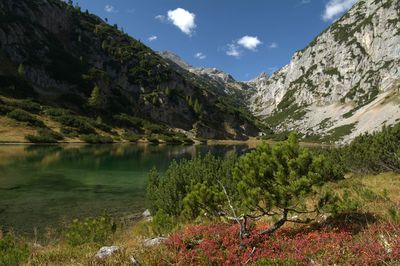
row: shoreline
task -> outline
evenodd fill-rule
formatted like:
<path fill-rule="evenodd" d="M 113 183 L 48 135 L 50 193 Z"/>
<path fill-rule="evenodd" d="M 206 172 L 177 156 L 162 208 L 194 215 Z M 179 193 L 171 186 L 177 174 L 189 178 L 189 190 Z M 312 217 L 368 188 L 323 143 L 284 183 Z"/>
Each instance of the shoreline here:
<path fill-rule="evenodd" d="M 4 142 L 0 141 L 0 146 L 15 145 L 62 145 L 60 146 L 67 145 L 109 145 L 122 144 L 145 145 L 165 145 L 182 146 L 205 145 L 213 146 L 214 145 L 246 145 L 250 147 L 256 147 L 264 142 L 272 145 L 278 142 L 270 139 L 266 140 L 259 139 L 251 138 L 247 140 L 219 140 L 215 139 L 207 140 L 204 142 L 194 140 L 194 143 L 190 144 L 180 143 L 182 144 L 171 143 L 165 142 L 153 143 L 149 141 L 144 140 L 140 140 L 136 142 L 122 141 L 118 141 L 107 143 L 89 143 L 81 141 L 65 141 L 54 143 L 46 143 L 24 142 Z M 336 144 L 330 144 L 314 142 L 301 142 L 300 140 L 300 145 L 307 147 L 336 147 Z"/>

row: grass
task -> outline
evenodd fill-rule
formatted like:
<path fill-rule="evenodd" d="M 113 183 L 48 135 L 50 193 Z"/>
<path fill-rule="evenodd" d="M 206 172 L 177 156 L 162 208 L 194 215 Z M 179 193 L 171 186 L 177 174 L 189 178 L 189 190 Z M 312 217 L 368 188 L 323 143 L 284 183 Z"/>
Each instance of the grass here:
<path fill-rule="evenodd" d="M 356 201 L 359 209 L 345 215 L 338 216 L 337 220 L 329 218 L 325 221 L 322 228 L 316 224 L 308 226 L 298 225 L 287 225 L 272 239 L 260 239 L 258 252 L 254 254 L 254 265 L 282 265 L 283 261 L 294 263 L 285 265 L 302 265 L 307 260 L 312 259 L 316 262 L 323 260 L 345 264 L 359 260 L 364 265 L 374 265 L 381 259 L 390 265 L 395 265 L 399 262 L 398 253 L 393 253 L 393 262 L 386 254 L 376 253 L 379 248 L 382 252 L 381 234 L 395 248 L 397 244 L 395 228 L 399 228 L 400 184 L 400 175 L 393 173 L 383 173 L 378 175 L 358 175 L 348 174 L 344 180 L 325 184 L 318 193 L 324 193 L 325 190 L 333 190 L 339 195 L 349 194 L 352 201 Z M 194 259 L 217 259 L 218 254 L 230 254 L 235 258 L 237 237 L 235 233 L 237 229 L 235 224 L 223 223 L 216 221 L 202 220 L 201 225 L 195 224 L 179 224 L 171 235 L 170 244 L 151 247 L 142 246 L 144 239 L 157 235 L 152 223 L 145 220 L 118 227 L 115 233 L 111 234 L 105 226 L 104 221 L 91 219 L 86 226 L 85 221 L 72 223 L 65 232 L 76 232 L 79 237 L 68 238 L 65 234 L 55 236 L 50 234 L 39 243 L 34 240 L 17 238 L 12 238 L 16 245 L 8 245 L 8 249 L 22 261 L 18 265 L 131 265 L 130 256 L 134 257 L 143 265 L 153 265 L 161 262 L 165 264 L 182 262 L 195 254 L 202 255 L 212 252 L 206 258 L 197 255 Z M 114 255 L 103 261 L 96 260 L 94 255 L 103 244 L 120 246 L 121 250 Z M 178 240 L 187 239 L 182 243 L 195 243 L 191 250 L 186 250 Z M 267 219 L 257 223 L 257 227 L 261 228 L 270 222 Z M 204 244 L 198 245 L 190 239 L 205 239 Z M 275 257 L 280 254 L 285 254 L 286 259 Z M 243 254 L 252 252 L 250 246 Z M 227 246 L 221 252 L 220 248 L 222 244 Z M 271 249 L 274 245 L 279 245 L 279 249 Z M 5 235 L 0 235 L 0 239 L 5 239 Z M 75 244 L 71 246 L 71 238 Z M 269 248 L 261 248 L 267 244 Z M 359 251 L 363 253 L 357 257 Z M 98 235 L 102 237 L 93 237 Z"/>

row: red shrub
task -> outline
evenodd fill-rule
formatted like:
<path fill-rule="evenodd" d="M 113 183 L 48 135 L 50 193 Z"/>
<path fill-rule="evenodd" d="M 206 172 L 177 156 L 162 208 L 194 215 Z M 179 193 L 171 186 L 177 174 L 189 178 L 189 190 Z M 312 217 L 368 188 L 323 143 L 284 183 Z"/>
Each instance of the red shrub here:
<path fill-rule="evenodd" d="M 253 229 L 249 238 L 241 242 L 239 238 L 239 229 L 237 225 L 223 224 L 214 225 L 203 225 L 191 226 L 171 236 L 166 243 L 168 249 L 177 254 L 177 265 L 190 265 L 208 263 L 223 265 L 241 265 L 246 262 L 254 262 L 264 258 L 280 261 L 292 261 L 306 265 L 310 265 L 315 263 L 332 264 L 336 263 L 343 264 L 372 265 L 381 262 L 395 262 L 400 260 L 400 225 L 391 225 L 385 224 L 373 225 L 354 237 L 348 229 L 325 229 L 310 231 L 305 230 L 301 231 L 293 229 L 282 229 L 272 236 L 257 235 L 263 225 Z"/>

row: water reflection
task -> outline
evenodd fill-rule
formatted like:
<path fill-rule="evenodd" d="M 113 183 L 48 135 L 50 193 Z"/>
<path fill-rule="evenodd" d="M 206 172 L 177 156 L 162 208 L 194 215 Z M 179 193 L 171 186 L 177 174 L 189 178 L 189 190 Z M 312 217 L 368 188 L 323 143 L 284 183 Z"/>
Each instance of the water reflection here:
<path fill-rule="evenodd" d="M 35 145 L 31 146 L 15 145 L 0 145 L 0 226 L 6 229 L 12 227 L 17 231 L 32 232 L 32 227 L 56 226 L 61 220 L 85 216 L 98 215 L 105 211 L 116 215 L 140 211 L 143 209 L 144 191 L 147 172 L 153 167 L 157 167 L 162 173 L 172 160 L 179 160 L 183 158 L 190 158 L 200 154 L 211 153 L 220 156 L 225 156 L 231 152 L 242 153 L 249 149 L 246 145 L 230 146 L 217 145 L 213 146 L 192 146 L 142 145 L 117 144 L 113 145 Z"/>

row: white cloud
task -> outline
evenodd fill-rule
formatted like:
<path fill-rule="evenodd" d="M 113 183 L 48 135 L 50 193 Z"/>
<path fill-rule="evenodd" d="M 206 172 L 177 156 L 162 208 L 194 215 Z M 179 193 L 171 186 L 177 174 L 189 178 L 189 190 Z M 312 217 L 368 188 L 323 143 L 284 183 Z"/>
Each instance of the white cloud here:
<path fill-rule="evenodd" d="M 195 14 L 181 8 L 178 8 L 174 10 L 169 10 L 167 14 L 168 16 L 168 20 L 174 24 L 177 27 L 184 33 L 188 35 L 192 35 L 196 27 L 195 20 Z"/>
<path fill-rule="evenodd" d="M 241 51 L 239 50 L 239 46 L 236 45 L 232 43 L 233 44 L 227 44 L 228 48 L 226 52 L 227 55 L 230 56 L 238 58 L 241 56 Z"/>
<path fill-rule="evenodd" d="M 163 15 L 158 15 L 154 17 L 156 18 L 154 19 L 161 21 L 159 22 L 164 22 L 165 20 L 165 16 Z"/>
<path fill-rule="evenodd" d="M 201 52 L 199 52 L 195 54 L 195 58 L 202 60 L 206 59 L 206 55 Z"/>
<path fill-rule="evenodd" d="M 268 46 L 268 48 L 273 49 L 278 48 L 278 43 L 275 42 L 271 42 Z"/>
<path fill-rule="evenodd" d="M 119 11 L 117 10 L 116 10 L 114 6 L 110 5 L 106 5 L 104 9 L 106 12 L 111 13 L 116 13 Z"/>
<path fill-rule="evenodd" d="M 157 36 L 153 35 L 149 37 L 148 40 L 148 41 L 152 42 L 157 40 L 159 38 Z"/>
<path fill-rule="evenodd" d="M 257 38 L 259 37 L 247 36 L 248 35 L 244 36 L 240 39 L 237 42 L 237 43 L 245 48 L 250 50 L 255 51 L 258 46 L 262 44 L 262 42 Z"/>
<path fill-rule="evenodd" d="M 331 0 L 326 4 L 324 13 L 321 18 L 325 21 L 329 21 L 334 19 L 334 18 L 350 9 L 358 0 Z"/>

